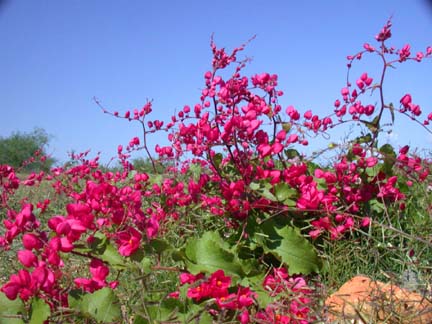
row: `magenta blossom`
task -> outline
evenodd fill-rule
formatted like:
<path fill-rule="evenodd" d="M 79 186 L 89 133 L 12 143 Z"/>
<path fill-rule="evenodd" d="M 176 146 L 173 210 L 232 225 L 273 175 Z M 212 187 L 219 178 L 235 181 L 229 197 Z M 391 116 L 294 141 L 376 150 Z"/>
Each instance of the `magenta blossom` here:
<path fill-rule="evenodd" d="M 139 247 L 141 242 L 142 236 L 140 232 L 135 229 L 131 227 L 130 226 L 127 230 L 117 233 L 116 238 L 116 240 L 119 246 L 118 250 L 121 255 L 125 256 L 129 256 L 133 254 Z"/>

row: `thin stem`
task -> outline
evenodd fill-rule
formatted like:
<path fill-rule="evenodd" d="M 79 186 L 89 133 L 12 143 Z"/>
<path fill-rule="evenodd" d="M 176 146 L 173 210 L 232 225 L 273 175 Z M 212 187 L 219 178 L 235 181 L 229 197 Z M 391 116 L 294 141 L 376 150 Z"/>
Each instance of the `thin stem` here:
<path fill-rule="evenodd" d="M 379 127 L 383 112 L 386 107 L 385 103 L 384 102 L 384 96 L 383 87 L 385 75 L 387 68 L 387 63 L 385 57 L 383 53 L 379 53 L 379 55 L 382 59 L 383 63 L 383 69 L 382 69 L 380 82 L 378 86 L 380 95 L 380 101 L 381 107 L 377 118 L 374 126 L 375 130 L 373 134 L 373 139 L 371 143 L 372 146 L 375 142 L 378 136 L 379 132 Z M 384 43 L 383 46 L 384 48 Z"/>
<path fill-rule="evenodd" d="M 151 162 L 152 166 L 154 172 L 157 173 L 157 171 L 154 160 L 151 155 L 148 148 L 147 143 L 147 139 L 146 134 L 147 134 L 145 125 L 144 120 L 140 120 L 141 126 L 142 124 L 143 134 L 143 147 L 147 154 Z"/>

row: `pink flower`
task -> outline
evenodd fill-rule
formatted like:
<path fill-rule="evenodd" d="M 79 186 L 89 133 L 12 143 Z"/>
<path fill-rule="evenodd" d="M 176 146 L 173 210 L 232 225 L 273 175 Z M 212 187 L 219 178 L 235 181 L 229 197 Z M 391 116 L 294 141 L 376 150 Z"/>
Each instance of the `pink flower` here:
<path fill-rule="evenodd" d="M 237 299 L 238 307 L 240 308 L 247 307 L 251 306 L 254 302 L 253 296 L 254 298 L 256 295 L 255 293 L 251 291 L 249 287 L 239 287 L 237 294 Z"/>
<path fill-rule="evenodd" d="M 148 221 L 146 225 L 146 233 L 148 238 L 152 238 L 156 236 L 158 232 L 159 228 L 159 223 L 156 217 L 154 216 L 152 216 Z"/>
<path fill-rule="evenodd" d="M 371 105 L 368 105 L 363 108 L 365 108 L 364 110 L 366 111 L 364 111 L 367 116 L 371 116 L 373 113 L 375 109 L 375 106 Z"/>
<path fill-rule="evenodd" d="M 29 250 L 21 250 L 17 252 L 17 256 L 20 263 L 26 267 L 32 267 L 37 265 L 37 258 L 35 254 Z"/>
<path fill-rule="evenodd" d="M 196 282 L 196 281 L 201 279 L 204 278 L 204 274 L 200 273 L 196 275 L 195 275 L 188 273 L 181 273 L 179 277 L 180 281 L 180 285 L 189 284 Z"/>
<path fill-rule="evenodd" d="M 365 85 L 363 81 L 359 79 L 356 81 L 356 83 L 359 88 L 359 89 L 363 89 Z"/>
<path fill-rule="evenodd" d="M 298 141 L 298 135 L 296 134 L 292 134 L 288 137 L 287 142 L 288 143 L 290 143 L 288 144 L 294 143 Z"/>
<path fill-rule="evenodd" d="M 180 292 L 178 291 L 174 291 L 176 292 L 172 292 L 168 294 L 169 299 L 170 298 L 177 299 L 180 297 Z"/>
<path fill-rule="evenodd" d="M 402 147 L 399 151 L 400 154 L 406 155 L 408 152 L 410 147 L 407 145 L 406 145 Z"/>
<path fill-rule="evenodd" d="M 125 256 L 129 256 L 135 252 L 139 247 L 141 242 L 142 236 L 142 234 L 135 229 L 129 226 L 128 230 L 127 230 L 117 233 L 116 238 L 117 243 L 119 246 L 118 250 L 121 255 Z"/>
<path fill-rule="evenodd" d="M 26 270 L 20 270 L 19 269 L 18 274 L 15 274 L 11 275 L 9 282 L 2 286 L 0 290 L 5 294 L 7 298 L 11 300 L 15 300 L 23 287 L 30 287 L 31 281 L 31 277 L 28 271 Z"/>
<path fill-rule="evenodd" d="M 209 279 L 209 284 L 211 291 L 211 296 L 214 297 L 219 297 L 224 296 L 228 294 L 228 289 L 231 283 L 231 278 L 225 275 L 223 270 L 217 270 L 217 271 L 213 273 Z"/>
<path fill-rule="evenodd" d="M 260 144 L 257 148 L 258 152 L 259 152 L 261 157 L 263 158 L 271 154 L 272 150 L 272 146 L 271 146 L 268 144 Z"/>
<path fill-rule="evenodd" d="M 361 221 L 360 226 L 363 227 L 368 227 L 370 225 L 371 221 L 372 220 L 368 217 L 364 217 Z"/>
<path fill-rule="evenodd" d="M 383 42 L 391 37 L 391 29 L 390 29 L 392 25 L 390 19 L 382 29 L 379 34 L 375 37 L 377 41 L 382 42 Z"/>
<path fill-rule="evenodd" d="M 409 105 L 412 101 L 411 95 L 410 94 L 406 94 L 401 98 L 400 103 L 406 108 L 408 108 Z"/>
<path fill-rule="evenodd" d="M 187 297 L 195 300 L 198 301 L 209 296 L 210 292 L 210 287 L 207 283 L 203 283 L 197 287 L 189 288 L 187 292 Z"/>
<path fill-rule="evenodd" d="M 311 322 L 309 321 L 310 317 L 308 314 L 309 314 L 310 310 L 309 308 L 302 305 L 298 302 L 295 300 L 291 302 L 290 307 L 290 312 L 292 315 L 292 317 L 296 319 L 296 323 L 303 324 L 308 324 Z"/>
<path fill-rule="evenodd" d="M 341 93 L 343 97 L 344 95 L 344 97 L 349 95 L 349 89 L 346 87 L 345 87 L 341 89 Z"/>
<path fill-rule="evenodd" d="M 309 110 L 304 113 L 304 118 L 306 119 L 310 119 L 312 118 L 312 114 L 311 110 Z"/>
<path fill-rule="evenodd" d="M 119 284 L 115 281 L 108 283 L 106 280 L 109 274 L 109 269 L 101 260 L 94 258 L 90 264 L 90 272 L 93 276 L 90 278 L 78 278 L 74 279 L 75 284 L 79 287 L 83 288 L 86 292 L 93 292 L 104 287 L 109 287 L 113 289 Z"/>
<path fill-rule="evenodd" d="M 398 60 L 401 62 L 405 61 L 409 57 L 411 53 L 410 52 L 410 45 L 408 44 L 406 44 L 399 52 L 400 59 Z"/>
<path fill-rule="evenodd" d="M 239 322 L 242 324 L 248 324 L 250 321 L 249 313 L 248 310 L 244 310 L 238 317 Z"/>
<path fill-rule="evenodd" d="M 375 50 L 374 47 L 367 43 L 366 42 L 363 46 L 367 51 L 372 52 Z"/>
<path fill-rule="evenodd" d="M 276 134 L 276 138 L 280 141 L 282 141 L 286 138 L 286 134 L 287 135 L 285 130 L 280 130 L 282 131 L 279 131 L 277 135 Z"/>
<path fill-rule="evenodd" d="M 43 243 L 40 238 L 38 238 L 35 234 L 31 233 L 27 233 L 23 235 L 22 239 L 24 248 L 28 249 L 29 250 L 35 249 L 37 250 L 43 247 Z"/>
<path fill-rule="evenodd" d="M 286 113 L 290 116 L 292 120 L 297 121 L 295 120 L 299 120 L 300 116 L 299 112 L 292 106 L 290 106 L 286 109 Z"/>
<path fill-rule="evenodd" d="M 60 251 L 65 252 L 71 252 L 74 248 L 73 244 L 70 241 L 67 237 L 61 237 L 60 240 Z"/>
<path fill-rule="evenodd" d="M 272 146 L 272 152 L 273 154 L 277 154 L 281 152 L 282 151 L 284 147 L 281 143 L 277 142 L 275 142 Z"/>
<path fill-rule="evenodd" d="M 0 290 L 1 291 L 5 294 L 7 298 L 11 300 L 15 300 L 16 299 L 21 287 L 20 283 L 14 280 L 13 281 L 13 277 L 11 277 L 11 280 L 3 286 Z"/>
<path fill-rule="evenodd" d="M 237 297 L 236 294 L 232 293 L 230 294 L 227 293 L 226 295 L 219 297 L 216 299 L 216 303 L 220 309 L 229 309 L 234 310 L 238 308 L 238 305 L 236 297 Z"/>

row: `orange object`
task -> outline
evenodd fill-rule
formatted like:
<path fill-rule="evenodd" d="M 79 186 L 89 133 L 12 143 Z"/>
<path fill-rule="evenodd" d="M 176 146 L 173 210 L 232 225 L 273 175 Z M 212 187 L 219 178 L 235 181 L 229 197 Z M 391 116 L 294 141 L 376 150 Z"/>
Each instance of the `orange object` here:
<path fill-rule="evenodd" d="M 403 289 L 393 284 L 374 281 L 365 276 L 356 276 L 344 284 L 339 290 L 328 297 L 325 303 L 327 311 L 327 315 L 328 323 L 346 323 L 361 323 L 397 323 L 428 324 L 432 324 L 432 302 L 419 294 Z"/>

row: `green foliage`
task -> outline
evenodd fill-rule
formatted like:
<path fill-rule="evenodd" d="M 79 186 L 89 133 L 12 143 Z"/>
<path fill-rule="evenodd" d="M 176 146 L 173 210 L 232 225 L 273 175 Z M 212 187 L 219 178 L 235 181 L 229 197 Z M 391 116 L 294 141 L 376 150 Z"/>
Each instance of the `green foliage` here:
<path fill-rule="evenodd" d="M 161 161 L 151 158 L 146 146 L 149 159 L 135 159 L 131 168 L 125 154 L 116 170 L 98 166 L 97 161 L 74 159 L 61 171 L 42 179 L 53 186 L 55 203 L 45 206 L 42 200 L 50 196 L 40 182 L 20 181 L 8 167 L 2 169 L 2 206 L 7 213 L 1 212 L 7 234 L 0 242 L 16 255 L 22 234 L 28 231 L 40 236 L 22 238 L 25 249 L 37 249 L 38 253 L 18 252 L 18 259 L 0 268 L 26 267 L 5 286 L 16 290 L 23 302 L 9 301 L 0 293 L 0 318 L 37 323 L 47 321 L 63 322 L 68 319 L 85 323 L 232 323 L 239 320 L 239 312 L 261 322 L 261 316 L 283 322 L 305 317 L 313 309 L 313 320 L 319 322 L 323 305 L 314 294 L 319 289 L 312 284 L 319 279 L 319 286 L 334 289 L 359 272 L 384 281 L 388 277 L 409 274 L 424 282 L 430 281 L 432 253 L 430 235 L 432 227 L 430 185 L 430 161 L 407 155 L 408 147 L 397 152 L 390 144 L 378 146 L 378 137 L 382 130 L 383 104 L 371 121 L 361 120 L 351 111 L 352 121 L 360 121 L 368 132 L 339 146 L 343 152 L 331 162 L 318 163 L 314 156 L 308 157 L 291 148 L 291 144 L 305 144 L 307 131 L 295 122 L 301 114 L 293 108 L 286 109 L 292 122 L 282 122 L 274 107 L 247 90 L 238 93 L 250 107 L 237 109 L 243 99 L 231 106 L 225 97 L 214 101 L 216 118 L 209 123 L 209 114 L 203 115 L 197 125 L 176 135 L 175 156 L 168 147 L 158 149 Z M 49 142 L 44 130 L 36 130 L 31 134 L 16 134 L 0 141 L 8 158 L 19 159 L 14 153 L 32 153 L 19 163 L 32 170 L 43 167 L 25 162 Z M 305 126 L 318 133 L 321 123 L 327 131 L 329 121 L 305 112 Z M 265 130 L 254 133 L 266 116 L 274 123 L 272 141 Z M 43 285 L 37 273 L 29 270 L 36 265 L 48 267 Z M 243 113 L 259 102 L 260 108 L 242 121 Z M 22 297 L 30 279 L 32 298 Z M 143 124 L 145 141 L 144 110 L 141 118 L 133 118 Z M 408 283 L 422 289 L 418 281 L 410 279 Z M 211 147 L 225 146 L 220 153 Z M 237 72 L 231 81 L 237 84 Z M 224 135 L 218 138 L 223 125 Z M 7 295 L 16 297 L 14 290 Z M 351 100 L 344 94 L 346 104 Z M 366 73 L 360 78 L 369 80 Z M 68 298 L 67 308 L 62 302 Z"/>
<path fill-rule="evenodd" d="M 140 157 L 132 160 L 132 164 L 135 170 L 151 174 L 159 174 L 163 173 L 166 168 L 169 164 L 169 162 L 165 161 L 153 161 L 153 164 L 152 161 L 148 158 L 144 158 Z"/>
<path fill-rule="evenodd" d="M 118 298 L 110 288 L 103 288 L 91 294 L 83 294 L 78 291 L 75 291 L 69 295 L 69 303 L 73 310 L 84 317 L 93 319 L 100 323 L 110 323 L 119 321 L 121 317 L 121 313 L 120 304 Z"/>
<path fill-rule="evenodd" d="M 125 261 L 123 257 L 119 253 L 118 251 L 113 245 L 106 237 L 103 233 L 96 233 L 94 237 L 95 237 L 94 241 L 91 244 L 91 251 L 96 255 L 102 260 L 106 262 L 112 266 L 116 268 L 122 268 Z"/>
<path fill-rule="evenodd" d="M 296 228 L 287 226 L 280 228 L 275 224 L 270 221 L 264 223 L 262 227 L 263 233 L 267 235 L 265 246 L 265 251 L 271 252 L 279 258 L 284 264 L 288 265 L 289 274 L 305 274 L 318 273 L 321 267 L 319 258 L 312 244 L 304 238 Z"/>
<path fill-rule="evenodd" d="M 403 273 L 408 271 L 415 273 L 418 279 L 416 290 L 420 292 L 430 289 L 427 285 L 432 281 L 432 245 L 430 238 L 432 227 L 432 220 L 429 207 L 432 206 L 432 198 L 429 192 L 427 183 L 416 182 L 410 187 L 406 187 L 404 192 L 407 196 L 405 209 L 401 210 L 398 205 L 387 204 L 379 199 L 372 201 L 370 205 L 370 215 L 374 221 L 367 230 L 356 230 L 351 233 L 349 240 L 342 240 L 334 241 L 325 239 L 318 248 L 325 265 L 322 274 L 322 280 L 330 290 L 336 288 L 356 274 L 365 274 L 375 279 L 386 282 L 390 280 L 404 287 Z M 400 182 L 405 184 L 408 178 L 401 176 Z"/>
<path fill-rule="evenodd" d="M 205 232 L 202 238 L 190 240 L 185 249 L 186 261 L 187 266 L 190 272 L 196 274 L 201 272 L 208 273 L 212 273 L 219 269 L 223 270 L 228 274 L 240 278 L 245 276 L 251 270 L 249 266 L 246 262 L 242 262 L 238 257 L 231 246 L 220 237 L 218 233 L 212 232 Z"/>
<path fill-rule="evenodd" d="M 46 147 L 49 143 L 50 137 L 43 128 L 35 128 L 31 133 L 14 132 L 10 137 L 0 137 L 0 164 L 7 164 L 15 168 L 23 167 L 23 170 L 28 171 L 48 171 L 55 162 L 54 158 L 46 157 Z M 24 164 L 29 161 L 33 157 L 35 158 L 34 162 L 27 164 L 29 165 Z M 36 156 L 37 151 L 41 152 Z M 44 157 L 41 162 L 41 157 Z"/>
<path fill-rule="evenodd" d="M 25 322 L 20 318 L 24 312 L 24 306 L 22 301 L 18 299 L 12 301 L 7 298 L 1 291 L 0 294 L 0 324 L 21 324 Z"/>
<path fill-rule="evenodd" d="M 41 299 L 36 298 L 32 301 L 31 308 L 31 316 L 29 324 L 37 324 L 42 323 L 46 320 L 47 320 L 50 315 L 50 307 Z"/>

